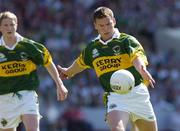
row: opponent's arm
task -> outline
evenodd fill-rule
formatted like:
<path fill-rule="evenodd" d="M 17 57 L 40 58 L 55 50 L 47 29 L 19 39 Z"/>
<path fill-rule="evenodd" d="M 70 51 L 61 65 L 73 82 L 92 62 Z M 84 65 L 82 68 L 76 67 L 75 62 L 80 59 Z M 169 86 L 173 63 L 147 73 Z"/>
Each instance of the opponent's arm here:
<path fill-rule="evenodd" d="M 68 91 L 64 85 L 62 81 L 59 77 L 58 71 L 56 67 L 52 61 L 48 66 L 45 66 L 45 67 L 54 81 L 55 81 L 57 88 L 57 99 L 60 100 L 65 100 L 67 96 L 68 92 Z"/>
<path fill-rule="evenodd" d="M 145 63 L 142 61 L 140 57 L 138 57 L 133 60 L 133 64 L 138 72 L 140 73 L 144 80 L 149 82 L 150 86 L 154 88 L 154 85 L 155 81 L 152 77 L 150 73 L 147 71 Z"/>

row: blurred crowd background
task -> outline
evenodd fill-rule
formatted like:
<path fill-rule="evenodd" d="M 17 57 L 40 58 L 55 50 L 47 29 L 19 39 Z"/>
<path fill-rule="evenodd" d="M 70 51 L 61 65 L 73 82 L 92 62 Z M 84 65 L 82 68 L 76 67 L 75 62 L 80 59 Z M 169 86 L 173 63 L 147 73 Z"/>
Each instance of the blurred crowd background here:
<path fill-rule="evenodd" d="M 170 28 L 175 29 L 180 27 L 180 0 L 0 0 L 0 12 L 8 10 L 13 12 L 17 15 L 19 22 L 18 32 L 25 37 L 30 38 L 45 45 L 50 51 L 56 64 L 59 64 L 64 67 L 71 65 L 73 61 L 79 54 L 82 49 L 97 35 L 93 27 L 92 14 L 94 9 L 100 6 L 106 6 L 112 9 L 117 20 L 117 24 L 116 27 L 122 32 L 130 34 L 136 37 L 143 46 L 147 54 L 149 61 L 148 69 L 152 74 L 156 81 L 155 88 L 153 89 L 149 88 L 154 109 L 157 116 L 159 131 L 180 131 L 180 54 L 172 48 L 169 48 L 165 50 L 158 47 L 158 44 L 155 39 L 155 35 L 158 30 L 166 28 Z M 39 68 L 39 74 L 41 83 L 38 91 L 40 106 L 40 111 L 43 117 L 41 120 L 41 131 L 48 131 L 107 131 L 108 128 L 95 127 L 91 121 L 88 121 L 87 116 L 90 112 L 83 113 L 83 109 L 91 109 L 95 111 L 100 109 L 104 109 L 102 98 L 103 92 L 95 73 L 91 70 L 87 70 L 73 78 L 74 79 L 63 81 L 69 90 L 69 94 L 68 99 L 64 102 L 58 102 L 56 98 L 56 89 L 55 85 L 47 73 L 44 68 Z M 98 123 L 98 116 L 94 115 L 94 123 Z"/>

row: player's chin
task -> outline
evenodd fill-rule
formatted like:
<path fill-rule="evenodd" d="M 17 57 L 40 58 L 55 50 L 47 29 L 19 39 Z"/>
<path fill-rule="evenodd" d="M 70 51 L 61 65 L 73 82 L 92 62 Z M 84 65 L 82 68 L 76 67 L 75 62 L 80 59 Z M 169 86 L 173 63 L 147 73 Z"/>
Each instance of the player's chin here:
<path fill-rule="evenodd" d="M 6 35 L 10 37 L 15 36 L 15 32 L 7 32 Z"/>

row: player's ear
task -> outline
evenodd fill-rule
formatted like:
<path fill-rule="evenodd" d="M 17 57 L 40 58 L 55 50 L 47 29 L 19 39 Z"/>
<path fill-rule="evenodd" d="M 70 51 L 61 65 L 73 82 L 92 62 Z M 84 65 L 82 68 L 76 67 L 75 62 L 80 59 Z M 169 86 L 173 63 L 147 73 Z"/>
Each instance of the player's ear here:
<path fill-rule="evenodd" d="M 116 19 L 114 17 L 112 18 L 114 26 L 116 25 Z"/>

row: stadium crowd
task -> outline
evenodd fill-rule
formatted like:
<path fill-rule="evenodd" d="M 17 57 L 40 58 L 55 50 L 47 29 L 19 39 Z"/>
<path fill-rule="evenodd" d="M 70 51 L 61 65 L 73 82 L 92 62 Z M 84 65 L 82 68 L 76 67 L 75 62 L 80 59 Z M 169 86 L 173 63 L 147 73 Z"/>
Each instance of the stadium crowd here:
<path fill-rule="evenodd" d="M 104 5 L 112 9 L 117 19 L 117 27 L 123 32 L 133 35 L 138 38 L 138 39 L 144 47 L 149 58 L 149 69 L 156 81 L 155 89 L 150 89 L 151 98 L 157 117 L 159 129 L 163 131 L 165 130 L 180 131 L 180 87 L 178 83 L 180 83 L 180 61 L 179 54 L 173 50 L 164 51 L 160 49 L 158 49 L 154 40 L 154 35 L 157 30 L 161 28 L 170 27 L 175 28 L 180 26 L 180 1 L 176 0 L 12 0 L 0 0 L 0 11 L 10 10 L 18 16 L 19 22 L 19 32 L 25 36 L 45 44 L 51 52 L 55 63 L 66 67 L 70 65 L 87 43 L 96 36 L 92 23 L 92 12 L 96 7 Z M 73 79 L 64 81 L 66 86 L 70 92 L 67 100 L 60 104 L 56 99 L 56 93 L 53 82 L 47 74 L 47 72 L 41 68 L 39 71 L 40 75 L 41 84 L 38 91 L 40 98 L 40 107 L 41 113 L 44 118 L 41 121 L 41 131 L 57 131 L 68 128 L 68 123 L 79 122 L 74 125 L 80 124 L 85 125 L 84 129 L 77 129 L 77 131 L 83 130 L 84 131 L 93 130 L 91 125 L 85 121 L 84 115 L 80 112 L 80 108 L 85 106 L 90 108 L 103 107 L 103 103 L 102 99 L 103 91 L 99 84 L 99 83 L 95 76 L 96 74 L 91 70 L 85 72 L 73 78 Z"/>

